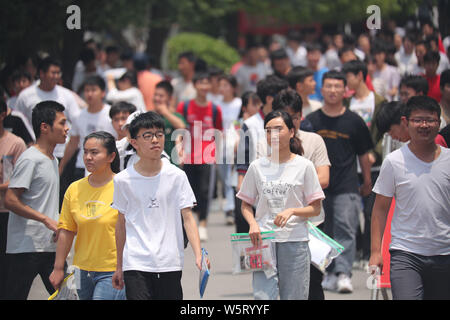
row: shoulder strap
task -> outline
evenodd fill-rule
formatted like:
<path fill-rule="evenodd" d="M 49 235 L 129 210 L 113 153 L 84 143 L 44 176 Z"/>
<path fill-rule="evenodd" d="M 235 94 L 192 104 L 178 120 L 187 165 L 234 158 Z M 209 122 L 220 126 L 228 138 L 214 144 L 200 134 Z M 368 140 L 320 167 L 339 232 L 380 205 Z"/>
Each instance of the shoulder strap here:
<path fill-rule="evenodd" d="M 184 117 L 187 122 L 187 117 L 189 105 L 189 100 L 187 100 L 184 102 L 183 115 Z"/>
<path fill-rule="evenodd" d="M 212 105 L 212 117 L 214 120 L 213 119 L 214 123 L 214 126 L 217 127 L 217 113 L 218 115 L 217 107 L 213 102 Z"/>

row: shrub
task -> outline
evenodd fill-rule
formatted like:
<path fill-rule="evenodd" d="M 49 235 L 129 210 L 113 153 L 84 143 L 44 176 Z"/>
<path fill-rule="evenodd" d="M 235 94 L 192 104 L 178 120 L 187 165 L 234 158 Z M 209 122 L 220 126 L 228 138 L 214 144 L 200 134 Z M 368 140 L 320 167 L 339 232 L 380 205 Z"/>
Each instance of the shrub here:
<path fill-rule="evenodd" d="M 179 54 L 186 51 L 191 51 L 198 57 L 203 59 L 210 66 L 215 66 L 227 72 L 231 69 L 232 65 L 239 61 L 240 57 L 237 51 L 222 40 L 215 39 L 207 35 L 199 33 L 191 33 L 185 32 L 170 38 L 167 43 L 169 68 L 173 70 L 177 70 L 178 56 Z"/>

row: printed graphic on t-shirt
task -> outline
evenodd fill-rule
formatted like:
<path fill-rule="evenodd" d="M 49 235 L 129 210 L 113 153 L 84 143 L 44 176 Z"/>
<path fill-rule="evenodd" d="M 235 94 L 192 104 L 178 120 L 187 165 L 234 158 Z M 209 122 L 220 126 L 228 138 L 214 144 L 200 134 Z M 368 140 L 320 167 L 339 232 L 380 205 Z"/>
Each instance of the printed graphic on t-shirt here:
<path fill-rule="evenodd" d="M 152 198 L 150 199 L 149 208 L 159 208 L 159 200 L 158 202 L 157 198 Z"/>
<path fill-rule="evenodd" d="M 351 137 L 347 134 L 346 134 L 331 130 L 320 130 L 316 132 L 323 138 L 336 139 L 341 138 L 345 139 L 349 139 Z"/>
<path fill-rule="evenodd" d="M 103 216 L 101 209 L 106 207 L 107 206 L 104 202 L 95 200 L 92 200 L 85 203 L 86 210 L 87 211 L 81 214 L 84 218 L 89 219 L 97 219 Z"/>
<path fill-rule="evenodd" d="M 263 182 L 262 193 L 267 199 L 267 205 L 270 211 L 272 218 L 274 218 L 278 213 L 282 212 L 285 206 L 288 193 L 291 188 L 293 188 L 293 185 L 288 183 L 283 183 L 271 181 L 269 182 Z"/>

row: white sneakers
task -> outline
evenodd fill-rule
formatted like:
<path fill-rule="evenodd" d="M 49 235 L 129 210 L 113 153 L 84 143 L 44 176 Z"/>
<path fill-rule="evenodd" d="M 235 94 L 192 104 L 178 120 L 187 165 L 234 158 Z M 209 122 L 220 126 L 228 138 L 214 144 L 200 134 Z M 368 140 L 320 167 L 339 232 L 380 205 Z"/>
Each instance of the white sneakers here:
<path fill-rule="evenodd" d="M 337 291 L 340 293 L 351 293 L 353 292 L 353 288 L 351 280 L 347 275 L 342 273 L 342 274 L 339 275 L 337 282 Z"/>
<path fill-rule="evenodd" d="M 200 226 L 199 225 L 198 229 L 200 240 L 201 241 L 203 242 L 208 240 L 208 236 L 206 227 Z"/>
<path fill-rule="evenodd" d="M 337 275 L 333 273 L 331 274 L 327 273 L 324 278 L 322 282 L 322 286 L 324 290 L 331 291 L 336 291 L 340 293 L 351 293 L 353 292 L 353 288 L 351 280 L 347 275 L 342 273 L 338 276 Z"/>

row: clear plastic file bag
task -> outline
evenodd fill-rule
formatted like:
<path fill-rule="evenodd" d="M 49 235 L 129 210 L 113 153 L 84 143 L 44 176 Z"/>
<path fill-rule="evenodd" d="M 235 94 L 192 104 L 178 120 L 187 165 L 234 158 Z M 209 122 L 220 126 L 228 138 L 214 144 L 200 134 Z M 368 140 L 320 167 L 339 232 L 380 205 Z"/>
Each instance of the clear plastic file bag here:
<path fill-rule="evenodd" d="M 344 247 L 328 236 L 319 229 L 312 223 L 308 220 L 307 224 L 309 236 L 309 246 L 311 254 L 311 263 L 321 271 L 325 274 L 325 269 L 330 265 L 333 259 L 334 259 L 342 253 L 344 249 Z"/>
<path fill-rule="evenodd" d="M 247 273 L 257 271 L 264 271 L 267 278 L 269 278 L 276 274 L 276 259 L 272 240 L 276 237 L 273 231 L 261 232 L 262 240 L 262 245 L 257 247 L 252 244 L 250 237 L 248 233 L 239 233 L 231 234 L 232 259 L 233 267 L 233 274 Z"/>
<path fill-rule="evenodd" d="M 49 300 L 79 300 L 77 289 L 77 278 L 79 278 L 79 269 L 74 266 L 70 266 L 67 271 L 69 275 L 65 278 L 61 284 L 60 288 L 47 299 Z"/>

